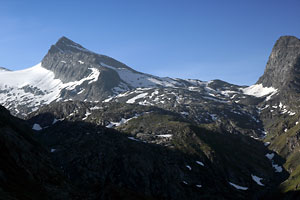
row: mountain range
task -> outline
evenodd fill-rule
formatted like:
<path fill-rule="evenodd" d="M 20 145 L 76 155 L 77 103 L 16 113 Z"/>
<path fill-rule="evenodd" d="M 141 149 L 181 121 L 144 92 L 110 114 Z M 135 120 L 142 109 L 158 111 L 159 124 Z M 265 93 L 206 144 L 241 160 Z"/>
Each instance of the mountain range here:
<path fill-rule="evenodd" d="M 299 100 L 300 80 L 300 40 L 292 36 L 282 36 L 275 42 L 264 73 L 253 86 L 239 86 L 219 80 L 203 81 L 192 79 L 163 78 L 139 72 L 110 57 L 92 52 L 65 37 L 60 38 L 50 49 L 40 63 L 33 67 L 18 71 L 11 71 L 0 67 L 0 120 L 1 149 L 0 154 L 0 198 L 5 199 L 190 199 L 292 199 L 299 197 L 300 171 L 300 123 Z"/>

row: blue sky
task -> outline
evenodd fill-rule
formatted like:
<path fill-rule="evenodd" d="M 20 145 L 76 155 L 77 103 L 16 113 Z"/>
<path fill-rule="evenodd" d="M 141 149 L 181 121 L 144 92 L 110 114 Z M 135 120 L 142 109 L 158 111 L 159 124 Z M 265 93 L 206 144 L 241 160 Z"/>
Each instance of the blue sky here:
<path fill-rule="evenodd" d="M 255 83 L 264 70 L 269 55 L 276 40 L 282 35 L 293 35 L 300 38 L 300 0 L 294 0 L 189 0 L 131 0 L 65 1 L 61 0 L 43 1 L 3 0 L 0 4 L 0 66 L 15 70 L 31 67 L 41 61 L 51 45 L 55 43 L 61 36 L 65 36 L 95 52 L 110 56 L 139 71 L 161 76 L 185 78 L 193 78 L 204 80 L 221 79 L 235 84 L 248 85 Z"/>

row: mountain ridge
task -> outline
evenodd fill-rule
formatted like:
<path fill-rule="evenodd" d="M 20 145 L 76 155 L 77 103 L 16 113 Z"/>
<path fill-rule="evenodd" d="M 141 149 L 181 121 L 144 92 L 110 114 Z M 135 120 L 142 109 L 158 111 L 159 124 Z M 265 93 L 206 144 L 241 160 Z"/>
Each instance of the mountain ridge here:
<path fill-rule="evenodd" d="M 112 58 L 91 52 L 80 45 L 63 36 L 52 46 L 39 65 L 25 70 L 12 72 L 0 72 L 0 102 L 13 114 L 24 118 L 34 132 L 34 136 L 50 153 L 52 161 L 58 168 L 62 168 L 66 180 L 71 180 L 87 199 L 110 199 L 108 193 L 111 189 L 107 184 L 117 190 L 143 198 L 164 199 L 196 199 L 200 198 L 249 199 L 267 199 L 284 192 L 297 190 L 298 178 L 300 171 L 296 166 L 300 159 L 300 145 L 298 141 L 300 129 L 300 113 L 298 109 L 298 97 L 297 72 L 299 51 L 297 38 L 284 36 L 279 39 L 274 46 L 264 73 L 257 83 L 248 87 L 231 84 L 221 80 L 203 81 L 192 79 L 180 79 L 164 78 L 138 72 Z"/>
<path fill-rule="evenodd" d="M 36 94 L 44 93 L 49 96 L 55 96 L 52 100 L 68 99 L 96 101 L 97 100 L 104 100 L 108 98 L 139 87 L 149 88 L 158 87 L 185 87 L 192 86 L 198 81 L 191 81 L 178 79 L 162 78 L 135 71 L 124 64 L 109 57 L 90 52 L 85 49 L 80 45 L 63 36 L 56 44 L 51 47 L 39 66 L 34 68 L 33 74 L 41 74 L 40 77 L 34 77 L 37 79 L 35 83 L 25 82 L 15 85 L 7 85 L 7 83 L 1 83 L 3 92 L 2 102 L 7 106 L 11 105 L 17 109 L 13 114 L 17 114 L 20 112 L 27 113 L 38 107 L 33 105 L 43 105 L 49 101 L 42 100 L 42 96 L 36 99 L 37 103 L 31 103 L 34 107 L 28 109 L 22 108 L 16 108 L 13 104 L 14 99 L 9 100 L 4 96 L 20 94 L 18 99 L 29 102 L 29 99 L 34 99 L 33 96 L 37 96 Z M 43 88 L 36 83 L 45 82 L 44 77 L 47 76 L 48 85 L 53 85 L 49 88 L 45 87 Z M 11 75 L 12 76 L 16 73 L 21 73 L 22 71 L 15 71 L 17 72 L 3 74 L 3 76 Z M 27 69 L 23 71 L 28 71 Z"/>

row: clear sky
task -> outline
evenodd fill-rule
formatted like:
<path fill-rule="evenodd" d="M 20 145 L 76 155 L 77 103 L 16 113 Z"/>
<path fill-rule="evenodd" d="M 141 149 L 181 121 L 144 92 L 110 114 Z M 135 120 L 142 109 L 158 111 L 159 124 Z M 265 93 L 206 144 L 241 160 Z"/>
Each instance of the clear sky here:
<path fill-rule="evenodd" d="M 53 0 L 49 1 L 19 0 L 0 0 L 0 66 L 15 70 L 27 68 L 39 63 L 48 50 L 61 36 L 65 36 L 92 51 L 112 57 L 139 71 L 156 75 L 183 78 L 193 78 L 203 80 L 221 79 L 235 84 L 248 85 L 255 83 L 262 74 L 273 46 L 277 39 L 282 35 L 293 35 L 300 38 L 300 0 L 117 0 L 84 0 L 80 1 Z"/>

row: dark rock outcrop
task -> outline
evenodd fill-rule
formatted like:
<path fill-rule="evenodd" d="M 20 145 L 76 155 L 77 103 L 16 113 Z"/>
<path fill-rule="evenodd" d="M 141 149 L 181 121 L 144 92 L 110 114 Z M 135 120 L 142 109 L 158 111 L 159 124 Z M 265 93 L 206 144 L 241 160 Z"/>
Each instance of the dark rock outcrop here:
<path fill-rule="evenodd" d="M 11 71 L 9 69 L 2 67 L 0 67 L 0 71 Z"/>
<path fill-rule="evenodd" d="M 51 200 L 72 199 L 72 188 L 66 180 L 62 173 L 54 167 L 50 158 L 47 150 L 32 137 L 33 132 L 26 124 L 25 122 L 19 119 L 12 117 L 4 107 L 0 106 L 0 199 L 11 199 L 34 200 L 47 199 Z"/>

